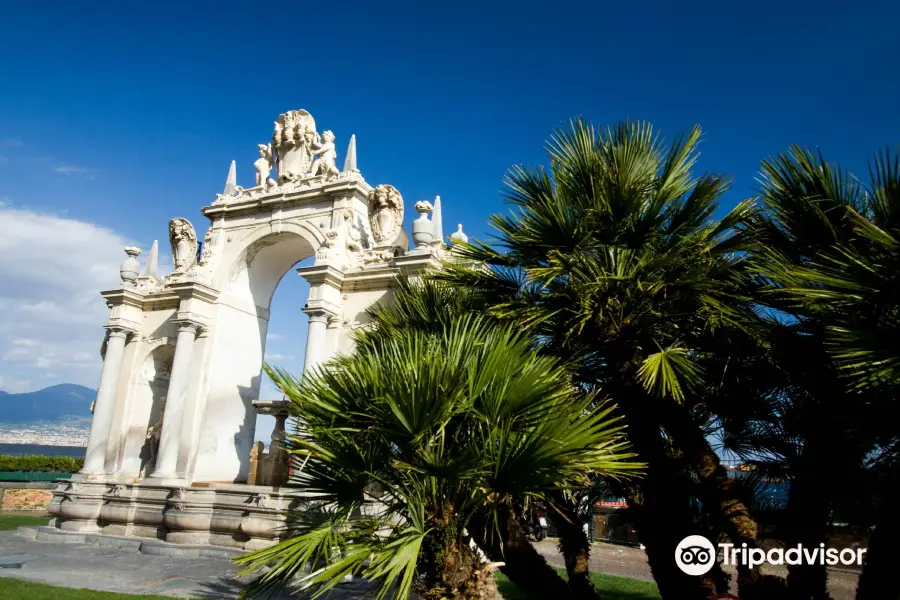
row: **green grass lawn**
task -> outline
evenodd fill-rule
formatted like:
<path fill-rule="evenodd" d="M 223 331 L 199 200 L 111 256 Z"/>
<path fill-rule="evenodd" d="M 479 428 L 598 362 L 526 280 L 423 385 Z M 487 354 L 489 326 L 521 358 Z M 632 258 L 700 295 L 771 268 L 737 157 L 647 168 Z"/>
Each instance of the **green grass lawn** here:
<path fill-rule="evenodd" d="M 7 578 L 0 578 L 0 598 L 15 600 L 21 599 L 26 600 L 176 600 L 171 597 L 123 594 L 95 591 L 84 589 L 75 589 L 65 588 Z"/>
<path fill-rule="evenodd" d="M 47 516 L 13 515 L 0 513 L 0 530 L 13 530 L 21 526 L 46 526 L 52 517 Z"/>
<path fill-rule="evenodd" d="M 36 600 L 174 600 L 170 597 L 110 593 L 81 589 L 70 589 L 6 578 L 0 578 L 0 598 Z M 591 573 L 591 578 L 596 586 L 601 597 L 610 600 L 656 600 L 660 598 L 655 583 L 595 573 Z M 498 587 L 505 600 L 532 600 L 532 597 L 521 591 L 500 572 L 496 572 Z"/>
<path fill-rule="evenodd" d="M 627 578 L 596 573 L 591 573 L 591 578 L 602 598 L 610 600 L 656 600 L 661 598 L 655 583 Z M 532 600 L 533 597 L 523 592 L 504 575 L 496 570 L 495 575 L 499 591 L 506 600 Z M 566 577 L 565 570 L 557 569 L 562 577 Z"/>

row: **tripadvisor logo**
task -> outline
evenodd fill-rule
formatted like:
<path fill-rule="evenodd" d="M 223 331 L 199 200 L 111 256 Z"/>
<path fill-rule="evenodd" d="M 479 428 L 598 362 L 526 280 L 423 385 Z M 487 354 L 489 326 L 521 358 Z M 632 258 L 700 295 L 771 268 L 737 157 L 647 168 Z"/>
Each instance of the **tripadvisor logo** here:
<path fill-rule="evenodd" d="M 710 571 L 715 561 L 717 552 L 715 547 L 706 537 L 698 535 L 692 535 L 683 539 L 677 546 L 675 552 L 676 565 L 686 574 L 696 576 L 703 575 Z"/>
<path fill-rule="evenodd" d="M 823 565 L 834 566 L 840 564 L 862 566 L 866 549 L 843 549 L 827 548 L 822 544 L 815 548 L 806 548 L 801 545 L 787 549 L 775 548 L 766 551 L 760 548 L 748 548 L 746 543 L 737 548 L 732 543 L 720 543 L 717 548 L 705 536 L 693 535 L 685 538 L 677 545 L 675 552 L 676 565 L 686 574 L 696 576 L 703 575 L 710 571 L 715 563 L 718 550 L 722 550 L 724 565 L 742 565 L 751 568 L 767 563 L 773 565 Z"/>

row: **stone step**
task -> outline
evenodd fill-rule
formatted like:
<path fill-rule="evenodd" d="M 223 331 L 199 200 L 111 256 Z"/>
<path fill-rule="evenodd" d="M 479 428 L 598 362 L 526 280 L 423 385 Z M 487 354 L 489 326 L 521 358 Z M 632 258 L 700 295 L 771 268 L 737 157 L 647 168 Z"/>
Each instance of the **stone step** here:
<path fill-rule="evenodd" d="M 22 536 L 27 537 L 34 539 L 38 530 L 38 526 L 19 526 L 17 529 L 17 533 Z"/>
<path fill-rule="evenodd" d="M 42 542 L 65 543 L 80 543 L 134 550 L 149 555 L 188 558 L 201 558 L 229 560 L 244 553 L 242 550 L 217 546 L 188 545 L 176 544 L 154 539 L 116 536 L 99 534 L 68 532 L 51 527 L 30 527 L 22 526 L 17 529 L 18 534 Z"/>

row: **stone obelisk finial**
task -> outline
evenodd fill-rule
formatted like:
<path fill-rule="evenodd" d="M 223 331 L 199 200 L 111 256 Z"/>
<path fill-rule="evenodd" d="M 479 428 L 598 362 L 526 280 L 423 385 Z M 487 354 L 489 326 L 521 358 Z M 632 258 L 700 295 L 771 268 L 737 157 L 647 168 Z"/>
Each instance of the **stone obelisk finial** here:
<path fill-rule="evenodd" d="M 358 172 L 357 164 L 356 143 L 355 133 L 351 137 L 344 163 L 343 172 Z"/>
<path fill-rule="evenodd" d="M 434 240 L 445 243 L 442 225 L 442 208 L 440 195 L 435 197 L 432 219 L 434 230 Z"/>
<path fill-rule="evenodd" d="M 156 278 L 158 275 L 158 255 L 159 251 L 158 246 L 158 241 L 154 240 L 150 251 L 144 273 L 144 276 L 148 276 Z"/>
<path fill-rule="evenodd" d="M 228 173 L 223 194 L 227 198 L 234 196 L 236 191 L 236 162 L 232 160 Z"/>

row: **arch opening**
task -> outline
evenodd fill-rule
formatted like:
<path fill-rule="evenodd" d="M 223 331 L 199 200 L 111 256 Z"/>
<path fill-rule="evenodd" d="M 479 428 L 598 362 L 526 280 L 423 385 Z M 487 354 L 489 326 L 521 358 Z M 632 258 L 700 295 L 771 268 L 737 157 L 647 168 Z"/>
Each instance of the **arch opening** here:
<path fill-rule="evenodd" d="M 307 238 L 292 232 L 270 234 L 251 243 L 241 253 L 232 269 L 228 283 L 222 294 L 230 299 L 250 303 L 262 313 L 267 313 L 275 290 L 281 280 L 295 264 L 313 256 L 315 251 Z"/>
<path fill-rule="evenodd" d="M 270 305 L 270 313 L 264 351 L 264 362 L 283 369 L 295 376 L 300 376 L 304 366 L 308 328 L 308 316 L 300 310 L 309 296 L 310 285 L 306 280 L 293 272 L 297 268 L 313 265 L 314 257 L 309 257 L 292 265 L 277 284 Z M 275 424 L 275 417 L 267 415 L 257 415 L 255 440 L 263 442 L 268 449 Z M 281 400 L 283 395 L 262 372 L 259 400 Z"/>
<path fill-rule="evenodd" d="M 285 331 L 274 332 L 274 337 L 292 341 L 293 347 L 299 339 L 305 347 L 307 317 L 300 312 L 308 297 L 308 284 L 295 274 L 287 286 L 279 284 L 295 265 L 314 258 L 314 247 L 306 231 L 285 231 L 280 233 L 269 233 L 251 241 L 235 258 L 220 296 L 214 335 L 212 369 L 209 375 L 209 389 L 204 421 L 201 427 L 195 481 L 246 481 L 251 447 L 256 438 L 268 443 L 274 423 L 263 419 L 261 424 L 269 430 L 256 436 L 257 415 L 252 402 L 258 399 L 281 399 L 261 395 L 264 377 L 261 371 L 267 345 L 273 297 L 277 288 L 285 287 L 290 296 L 280 303 L 279 314 L 294 313 L 296 317 L 278 319 L 278 323 L 284 322 Z M 302 358 L 302 351 L 276 352 L 270 354 L 283 354 Z"/>

